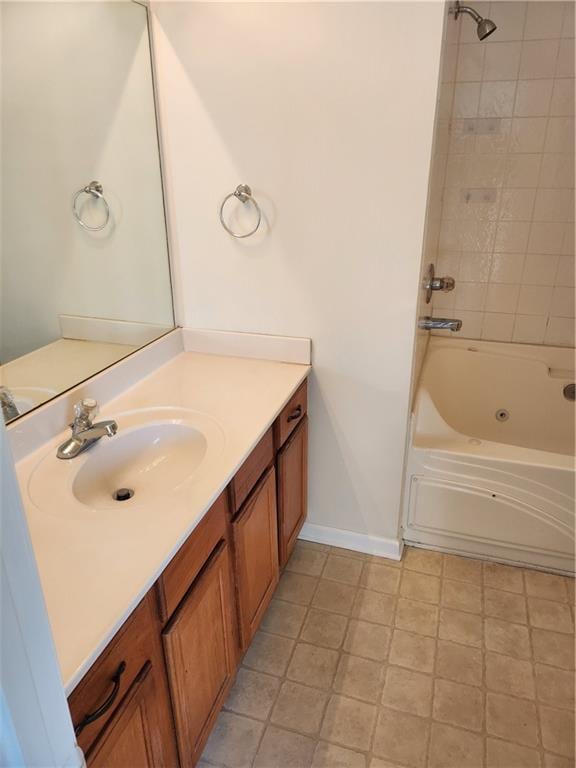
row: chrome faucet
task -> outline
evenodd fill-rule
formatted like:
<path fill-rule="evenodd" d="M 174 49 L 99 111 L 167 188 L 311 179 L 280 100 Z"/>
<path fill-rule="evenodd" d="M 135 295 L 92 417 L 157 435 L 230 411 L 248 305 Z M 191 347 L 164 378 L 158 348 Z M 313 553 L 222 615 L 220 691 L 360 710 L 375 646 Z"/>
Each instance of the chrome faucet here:
<path fill-rule="evenodd" d="M 462 327 L 462 321 L 458 319 L 438 318 L 429 316 L 419 317 L 418 323 L 418 327 L 425 330 L 442 330 L 459 331 Z"/>
<path fill-rule="evenodd" d="M 13 395 L 7 387 L 0 385 L 0 403 L 4 420 L 6 423 L 19 416 L 20 413 L 14 399 Z"/>
<path fill-rule="evenodd" d="M 104 436 L 112 437 L 117 433 L 118 427 L 116 421 L 110 420 L 93 423 L 93 417 L 98 413 L 98 405 L 95 399 L 85 398 L 74 406 L 75 419 L 71 426 L 73 435 L 58 447 L 57 454 L 58 459 L 70 459 L 74 458 L 86 450 Z"/>

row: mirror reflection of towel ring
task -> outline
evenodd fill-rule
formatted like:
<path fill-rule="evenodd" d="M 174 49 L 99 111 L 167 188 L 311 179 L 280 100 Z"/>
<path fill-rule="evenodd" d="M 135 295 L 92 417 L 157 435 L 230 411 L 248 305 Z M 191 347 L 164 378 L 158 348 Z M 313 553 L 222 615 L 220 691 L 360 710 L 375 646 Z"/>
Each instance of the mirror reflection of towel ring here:
<path fill-rule="evenodd" d="M 76 192 L 73 198 L 72 210 L 76 220 L 84 229 L 91 231 L 101 231 L 106 227 L 110 219 L 110 211 L 109 206 L 103 194 L 103 187 L 101 183 L 97 181 L 91 181 L 90 183 Z M 105 211 L 105 219 L 102 224 L 95 226 L 89 225 L 83 221 L 77 206 L 78 198 L 84 194 L 88 194 L 102 201 Z"/>
<path fill-rule="evenodd" d="M 236 238 L 245 238 L 254 234 L 258 229 L 260 225 L 262 216 L 260 207 L 252 196 L 251 188 L 245 184 L 240 184 L 233 193 L 228 194 L 224 199 L 219 210 L 220 221 L 224 229 L 232 236 Z M 252 203 L 257 213 L 257 221 L 253 229 L 246 233 L 239 233 L 232 230 L 226 223 L 224 219 L 224 208 L 227 201 L 234 197 L 244 204 Z"/>

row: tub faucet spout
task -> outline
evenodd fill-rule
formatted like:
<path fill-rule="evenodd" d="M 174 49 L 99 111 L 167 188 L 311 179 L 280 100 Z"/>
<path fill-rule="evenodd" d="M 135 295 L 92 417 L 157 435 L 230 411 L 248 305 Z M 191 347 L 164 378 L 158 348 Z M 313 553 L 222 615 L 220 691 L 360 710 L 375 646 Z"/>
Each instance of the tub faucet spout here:
<path fill-rule="evenodd" d="M 462 326 L 462 322 L 460 319 L 438 318 L 429 316 L 419 317 L 418 323 L 418 327 L 425 330 L 449 330 L 455 332 L 460 330 Z"/>

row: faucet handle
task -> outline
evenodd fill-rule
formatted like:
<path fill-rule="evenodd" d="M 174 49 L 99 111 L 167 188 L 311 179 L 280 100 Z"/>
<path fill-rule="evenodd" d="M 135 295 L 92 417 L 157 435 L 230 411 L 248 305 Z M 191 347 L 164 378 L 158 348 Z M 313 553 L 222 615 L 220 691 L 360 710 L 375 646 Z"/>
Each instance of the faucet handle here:
<path fill-rule="evenodd" d="M 96 400 L 92 398 L 83 398 L 82 400 L 74 405 L 74 412 L 76 419 L 82 420 L 87 422 L 91 422 L 93 418 L 98 412 L 98 404 Z"/>

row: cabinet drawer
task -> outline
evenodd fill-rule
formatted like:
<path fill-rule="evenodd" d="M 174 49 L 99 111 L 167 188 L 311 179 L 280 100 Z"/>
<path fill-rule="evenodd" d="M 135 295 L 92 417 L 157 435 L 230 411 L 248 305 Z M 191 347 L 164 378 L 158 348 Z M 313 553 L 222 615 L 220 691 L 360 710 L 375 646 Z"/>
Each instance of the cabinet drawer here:
<path fill-rule="evenodd" d="M 305 380 L 286 405 L 274 424 L 274 431 L 275 447 L 278 451 L 301 421 L 307 412 L 307 380 Z"/>
<path fill-rule="evenodd" d="M 230 491 L 231 511 L 233 515 L 237 513 L 240 508 L 265 470 L 273 463 L 274 457 L 274 453 L 273 432 L 271 427 L 266 433 L 240 468 L 233 479 L 230 484 Z"/>
<path fill-rule="evenodd" d="M 157 589 L 160 617 L 163 624 L 168 620 L 183 598 L 198 574 L 219 542 L 226 537 L 227 517 L 228 508 L 226 491 L 224 491 L 216 501 L 192 533 L 157 581 Z"/>
<path fill-rule="evenodd" d="M 146 596 L 69 697 L 68 702 L 79 746 L 86 752 L 109 721 L 119 704 L 146 663 L 153 658 L 159 645 L 158 641 L 159 627 L 152 592 Z M 83 725 L 86 717 L 99 711 L 104 710 L 93 722 Z"/>

